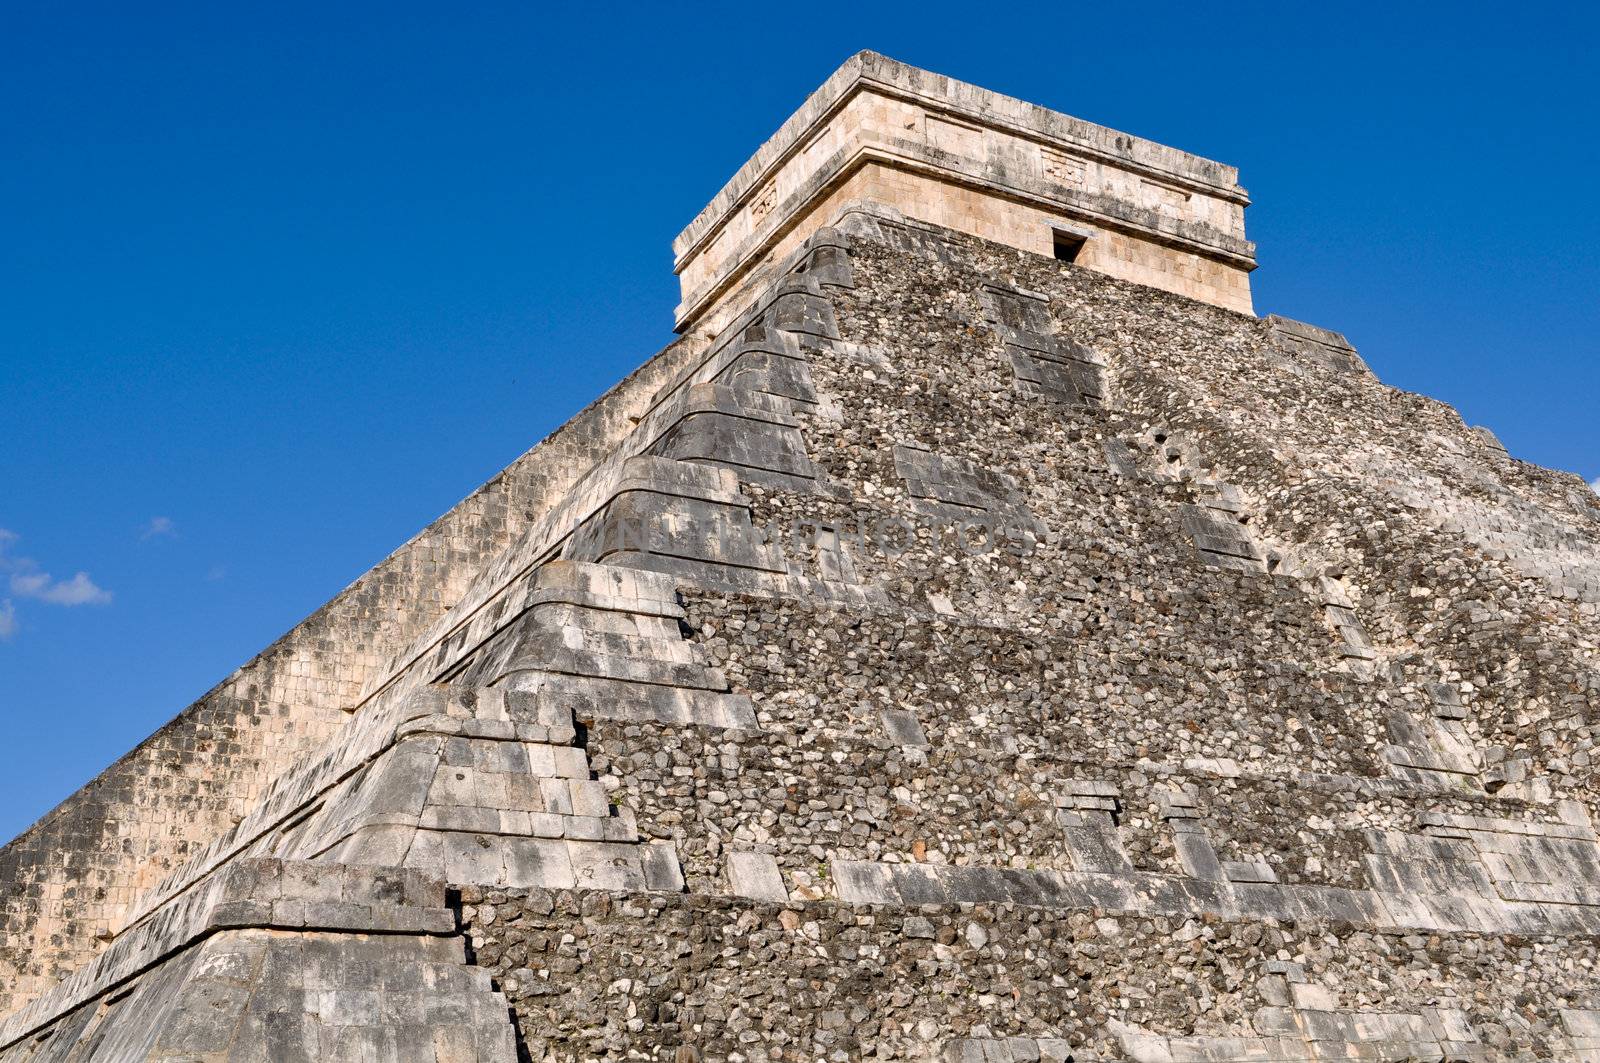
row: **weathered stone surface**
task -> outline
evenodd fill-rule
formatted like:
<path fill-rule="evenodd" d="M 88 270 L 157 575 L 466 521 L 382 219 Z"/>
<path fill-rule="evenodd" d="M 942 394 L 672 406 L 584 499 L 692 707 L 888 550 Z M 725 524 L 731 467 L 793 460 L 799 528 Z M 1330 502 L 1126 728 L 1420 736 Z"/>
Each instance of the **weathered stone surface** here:
<path fill-rule="evenodd" d="M 1077 245 L 1072 260 L 1082 267 L 1245 312 L 1251 308 L 1247 273 L 1254 268 L 1254 245 L 1245 240 L 1243 215 L 1248 199 L 1233 168 L 896 62 L 870 51 L 849 59 L 756 153 L 673 243 L 683 299 L 678 308 L 678 327 L 723 327 L 727 307 L 742 307 L 761 278 L 761 263 L 785 258 L 842 204 L 866 198 L 919 221 L 975 235 L 1046 257 L 1056 254 L 1061 237 Z M 830 256 L 818 268 L 830 281 L 837 259 Z"/>
<path fill-rule="evenodd" d="M 732 852 L 727 855 L 727 873 L 729 888 L 734 895 L 756 900 L 782 902 L 788 900 L 788 892 L 784 885 L 776 860 L 768 854 L 753 852 Z"/>
<path fill-rule="evenodd" d="M 0 1059 L 215 1059 L 1129 1060 L 1588 1059 L 1600 1052 L 1600 838 L 1595 834 L 1595 703 L 1600 691 L 1600 507 L 1583 483 L 1512 460 L 1443 405 L 1382 386 L 1341 334 L 1275 317 L 1263 321 L 943 226 L 889 203 L 835 199 L 803 236 L 779 240 L 696 310 L 706 329 L 656 359 L 575 424 L 587 446 L 518 517 L 483 529 L 482 554 L 449 562 L 448 597 L 405 622 L 340 620 L 326 638 L 366 656 L 297 752 L 194 754 L 197 773 L 222 764 L 193 824 L 169 825 L 185 809 L 134 756 L 66 814 L 113 813 L 126 825 L 62 832 L 57 816 L 6 850 L 9 992 Z M 854 62 L 902 104 L 996 109 L 926 157 L 956 168 L 999 124 L 1105 154 L 1109 173 L 1167 163 L 1215 191 L 1233 187 L 1231 172 L 948 82 L 871 58 Z M 707 215 L 720 224 L 763 201 L 757 165 Z M 210 734 L 189 714 L 156 747 Z M 780 181 L 766 210 L 799 211 Z"/>

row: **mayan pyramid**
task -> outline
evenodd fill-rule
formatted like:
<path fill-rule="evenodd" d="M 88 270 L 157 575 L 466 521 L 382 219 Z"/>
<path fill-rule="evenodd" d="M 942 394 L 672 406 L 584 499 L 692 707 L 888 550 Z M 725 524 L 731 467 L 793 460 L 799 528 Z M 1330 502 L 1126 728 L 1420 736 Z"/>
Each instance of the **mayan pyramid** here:
<path fill-rule="evenodd" d="M 0 1061 L 160 1060 L 1187 1061 L 1600 1059 L 1600 868 L 1592 721 L 1600 704 L 1600 500 L 1577 477 L 1523 464 L 1444 404 L 1384 386 L 1339 332 L 1252 312 L 1245 193 L 1233 168 L 862 52 L 830 76 L 677 238 L 678 339 L 0 851 Z"/>

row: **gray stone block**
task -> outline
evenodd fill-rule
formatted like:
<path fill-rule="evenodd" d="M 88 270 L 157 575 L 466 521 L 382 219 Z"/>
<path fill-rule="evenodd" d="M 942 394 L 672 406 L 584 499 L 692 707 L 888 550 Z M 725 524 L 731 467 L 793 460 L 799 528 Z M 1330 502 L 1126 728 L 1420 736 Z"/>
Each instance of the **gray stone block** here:
<path fill-rule="evenodd" d="M 1087 826 L 1065 826 L 1063 830 L 1068 848 L 1077 869 L 1090 872 L 1120 874 L 1131 874 L 1133 869 L 1115 834 L 1115 828 Z"/>
<path fill-rule="evenodd" d="M 901 904 L 901 896 L 895 885 L 894 871 L 892 865 L 860 861 L 835 860 L 830 863 L 830 876 L 834 883 L 838 898 L 845 903 L 856 904 Z"/>
<path fill-rule="evenodd" d="M 943 904 L 951 901 L 936 867 L 924 864 L 894 864 L 894 886 L 904 903 L 909 905 L 924 904 Z"/>
<path fill-rule="evenodd" d="M 1213 881 L 1228 881 L 1222 866 L 1209 839 L 1203 833 L 1191 832 L 1176 833 L 1174 840 L 1179 861 L 1186 874 L 1196 878 Z"/>
<path fill-rule="evenodd" d="M 670 842 L 652 842 L 641 847 L 641 866 L 645 881 L 645 889 L 676 893 L 683 892 L 685 883 L 675 845 Z"/>
<path fill-rule="evenodd" d="M 734 895 L 767 902 L 782 903 L 788 901 L 788 892 L 775 858 L 769 854 L 754 852 L 729 852 L 726 866 L 729 889 Z"/>
<path fill-rule="evenodd" d="M 594 841 L 568 841 L 566 844 L 575 885 L 582 888 L 613 890 L 645 890 L 646 885 L 641 846 Z"/>
<path fill-rule="evenodd" d="M 907 710 L 897 709 L 884 709 L 879 713 L 890 741 L 900 745 L 921 748 L 928 747 L 928 741 L 915 714 Z"/>
<path fill-rule="evenodd" d="M 573 843 L 553 839 L 531 838 L 509 838 L 502 841 L 504 868 L 503 876 L 499 880 L 455 877 L 451 881 L 464 882 L 476 882 L 556 889 L 571 888 L 577 884 L 574 863 L 571 855 Z"/>

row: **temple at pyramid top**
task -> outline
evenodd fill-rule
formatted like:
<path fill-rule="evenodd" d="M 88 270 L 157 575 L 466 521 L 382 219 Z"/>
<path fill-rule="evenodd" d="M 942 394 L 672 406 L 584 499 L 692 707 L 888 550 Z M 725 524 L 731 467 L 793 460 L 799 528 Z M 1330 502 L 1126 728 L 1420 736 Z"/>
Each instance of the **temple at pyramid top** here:
<path fill-rule="evenodd" d="M 780 260 L 851 202 L 872 201 L 912 218 L 1044 255 L 1055 255 L 1099 272 L 1247 313 L 1252 310 L 1248 273 L 1255 268 L 1254 244 L 1245 239 L 1243 215 L 1249 200 L 1235 168 L 863 51 L 852 57 L 825 81 L 733 177 L 674 241 L 675 269 L 682 286 L 676 328 L 716 327 L 746 302 L 765 265 Z"/>

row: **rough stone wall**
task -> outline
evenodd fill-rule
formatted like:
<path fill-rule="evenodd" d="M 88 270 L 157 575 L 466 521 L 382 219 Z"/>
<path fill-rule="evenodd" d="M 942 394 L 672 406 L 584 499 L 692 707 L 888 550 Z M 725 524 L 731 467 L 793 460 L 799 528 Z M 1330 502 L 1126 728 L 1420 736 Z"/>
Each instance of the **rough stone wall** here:
<path fill-rule="evenodd" d="M 841 403 L 840 419 L 812 418 L 804 429 L 813 461 L 844 491 L 828 499 L 746 483 L 758 521 L 781 530 L 802 517 L 851 528 L 889 517 L 920 518 L 891 457 L 895 444 L 916 440 L 1013 476 L 1045 533 L 1029 557 L 999 551 L 968 557 L 924 526 L 918 545 L 895 556 L 859 548 L 851 556 L 860 579 L 882 584 L 907 613 L 863 617 L 816 603 L 689 592 L 689 624 L 736 687 L 754 696 L 763 731 L 730 735 L 605 723 L 590 738 L 645 828 L 701 821 L 708 838 L 679 840 L 689 876 L 713 877 L 718 839 L 775 845 L 802 875 L 816 853 L 937 858 L 1067 865 L 1049 793 L 1064 780 L 1085 777 L 1116 783 L 1128 810 L 1121 829 L 1136 867 L 1177 870 L 1152 794 L 1158 783 L 1201 787 L 1228 858 L 1261 855 L 1288 882 L 1357 885 L 1362 830 L 1410 823 L 1416 796 L 1388 791 L 1384 755 L 1390 709 L 1427 680 L 1460 684 L 1471 703 L 1473 744 L 1485 758 L 1521 759 L 1560 796 L 1590 797 L 1589 777 L 1570 770 L 1587 762 L 1588 727 L 1573 714 L 1555 737 L 1538 702 L 1566 704 L 1595 680 L 1593 607 L 1553 599 L 1538 584 L 1509 585 L 1500 562 L 1437 530 L 1358 474 L 1366 451 L 1380 446 L 1391 465 L 1429 469 L 1429 433 L 1471 439 L 1447 407 L 1386 388 L 1367 375 L 1286 364 L 1259 322 L 988 245 L 961 242 L 966 262 L 933 263 L 860 240 L 852 256 L 858 287 L 838 296 L 841 332 L 860 347 L 812 352 L 817 388 Z M 1218 479 L 1240 484 L 1263 502 L 1251 516 L 1259 538 L 1315 558 L 1377 608 L 1366 626 L 1405 677 L 1373 683 L 1343 667 L 1342 644 L 1300 581 L 1248 576 L 1206 565 L 1180 522 L 1194 483 L 1136 483 L 1109 468 L 1104 445 L 1154 424 L 1188 428 L 1205 439 Z M 1015 391 L 1012 367 L 981 321 L 980 289 L 998 277 L 1050 296 L 1055 328 L 1108 355 L 1116 412 L 1066 411 Z M 1483 672 L 1507 663 L 1472 649 L 1487 625 L 1442 628 L 1425 615 L 1390 619 L 1389 610 L 1418 601 L 1463 617 L 1477 601 L 1505 631 L 1519 597 L 1541 603 L 1522 628 L 1544 666 L 1513 671 L 1498 690 Z M 1537 497 L 1556 476 L 1486 455 L 1509 488 Z M 882 714 L 899 711 L 918 717 L 928 748 L 905 748 L 890 740 Z M 1435 584 L 1423 599 L 1402 580 L 1429 566 L 1458 573 L 1459 589 Z M 1278 504 L 1304 483 L 1327 495 L 1321 506 Z M 1468 795 L 1444 794 L 1432 807 L 1466 813 Z M 1544 642 L 1542 617 L 1563 619 L 1561 637 Z M 1552 508 L 1594 522 L 1557 493 Z M 1250 452 L 1267 467 L 1241 468 L 1228 459 Z M 694 770 L 675 776 L 660 757 Z"/>
<path fill-rule="evenodd" d="M 675 841 L 691 894 L 727 892 L 740 853 L 770 854 L 791 900 L 836 896 L 831 861 L 1197 874 L 1185 832 L 1202 831 L 1230 880 L 1365 891 L 1375 886 L 1374 839 L 1414 834 L 1424 813 L 1448 823 L 1547 824 L 1593 811 L 1592 718 L 1600 622 L 1561 564 L 1539 565 L 1544 542 L 1595 541 L 1600 516 L 1578 479 L 1509 461 L 1442 404 L 1382 386 L 1355 360 L 1297 358 L 1266 323 L 944 232 L 916 249 L 857 238 L 851 251 L 856 288 L 833 294 L 843 343 L 807 352 L 821 405 L 798 415 L 824 493 L 742 477 L 756 523 L 782 532 L 799 519 L 837 528 L 856 579 L 886 591 L 885 607 L 685 588 L 686 625 L 735 690 L 751 695 L 759 729 L 729 730 L 625 720 L 594 720 L 586 734 L 593 768 L 647 836 Z M 1031 977 L 992 979 L 953 959 L 963 941 L 929 941 L 897 960 L 905 973 L 864 979 L 855 942 L 872 940 L 872 915 L 806 907 L 787 918 L 699 898 L 585 900 L 595 912 L 501 909 L 494 929 L 475 927 L 531 1041 L 559 1058 L 588 1058 L 602 1046 L 695 1044 L 711 1058 L 907 1057 L 968 1037 L 1106 1038 L 1110 1018 L 1128 1025 L 1130 1043 L 1167 1034 L 1268 1037 L 1267 998 L 1245 986 L 1269 961 L 1304 965 L 1327 978 L 1303 992 L 1313 1014 L 1386 1013 L 1393 1045 L 1413 1035 L 1451 1040 L 1422 1015 L 1441 1001 L 1469 1015 L 1481 1051 L 1546 1054 L 1570 1032 L 1559 1011 L 1594 1007 L 1589 938 L 1544 941 L 1352 927 L 1316 932 L 1271 918 L 1233 933 L 1225 921 L 1161 917 L 1124 928 L 1086 985 L 1060 973 L 1085 964 L 1076 947 L 1042 953 L 1030 927 L 1092 917 L 1023 911 L 1006 941 L 1039 966 Z M 966 553 L 941 534 L 901 459 L 908 445 L 997 474 L 988 490 L 1039 531 L 1030 553 Z M 983 292 L 996 287 L 1047 297 L 1043 328 L 1100 354 L 1105 404 L 1068 407 L 1019 386 L 1018 364 Z M 1094 849 L 1061 813 L 1102 800 L 1115 809 L 1115 852 Z M 1454 499 L 1524 506 L 1539 517 L 1474 535 Z M 850 533 L 891 516 L 918 529 L 910 549 L 884 551 Z M 1226 509 L 1235 539 L 1218 545 L 1195 512 Z M 938 909 L 959 939 L 966 922 L 1009 917 Z M 824 555 L 790 549 L 790 560 L 823 579 Z M 775 1001 L 788 992 L 812 1009 L 790 1020 Z M 830 942 L 853 931 L 843 964 L 805 925 Z M 642 971 L 630 955 L 678 957 Z M 1039 1007 L 1038 1021 L 995 1020 Z M 1236 956 L 1210 955 L 1218 936 Z"/>
<path fill-rule="evenodd" d="M 1138 644 L 1157 645 L 1170 632 L 1196 655 L 1256 656 L 1262 663 L 1309 669 L 1332 695 L 1345 676 L 1323 666 L 1341 649 L 1307 616 L 1305 592 L 1281 580 L 1242 579 L 1201 564 L 1177 524 L 1174 504 L 1204 481 L 1235 485 L 1248 501 L 1250 534 L 1308 577 L 1331 576 L 1346 588 L 1380 657 L 1422 679 L 1458 684 L 1485 746 L 1501 744 L 1509 756 L 1532 755 L 1530 771 L 1584 798 L 1591 794 L 1578 711 L 1590 705 L 1597 677 L 1597 606 L 1523 570 L 1543 544 L 1526 534 L 1514 560 L 1443 526 L 1444 515 L 1408 501 L 1410 491 L 1537 505 L 1545 520 L 1593 543 L 1600 511 L 1578 478 L 1510 461 L 1481 442 L 1444 404 L 1387 388 L 1369 375 L 1287 360 L 1259 322 L 996 248 L 975 256 L 973 272 L 906 261 L 865 243 L 855 257 L 858 290 L 841 296 L 841 332 L 888 355 L 894 376 L 867 385 L 860 418 L 851 416 L 848 371 L 818 384 L 842 389 L 845 433 L 937 432 L 941 446 L 1006 471 L 1025 485 L 1029 506 L 1063 545 L 1045 544 L 1028 564 L 1041 587 L 1029 602 L 1016 587 L 997 618 L 1025 630 L 1061 608 L 1046 589 L 1060 581 L 1099 581 L 1086 606 L 1145 625 Z M 1014 393 L 992 346 L 948 318 L 977 318 L 976 289 L 997 278 L 1049 296 L 1053 329 L 1106 355 L 1116 412 L 1107 418 L 1059 415 Z M 1056 441 L 1078 430 L 1101 437 L 1137 438 L 1150 426 L 1196 438 L 1204 465 L 1177 482 L 1136 482 L 1104 473 L 1093 436 L 1076 453 Z M 819 462 L 843 478 L 852 459 L 849 443 L 819 446 Z M 957 581 L 976 595 L 1005 584 L 969 562 Z M 1373 700 L 1405 693 L 1354 673 L 1347 678 Z M 1212 726 L 1188 740 L 1201 755 L 1226 755 Z M 1219 701 L 1234 676 L 1212 666 L 1203 700 Z M 1313 756 L 1361 756 L 1324 739 Z M 1190 611 L 1198 607 L 1235 613 L 1228 624 Z M 937 568 L 925 564 L 911 573 L 914 581 L 939 580 Z M 1263 757 L 1240 734 L 1232 753 Z M 1294 692 L 1271 700 L 1299 708 L 1308 699 Z M 1490 641 L 1519 652 L 1485 651 Z M 1274 728 L 1271 719 L 1236 726 Z"/>
<path fill-rule="evenodd" d="M 925 905 L 902 908 L 807 904 L 765 904 L 735 897 L 607 894 L 515 890 L 464 894 L 463 920 L 474 950 L 518 1013 L 532 1059 L 780 1060 L 939 1059 L 961 1039 L 1025 1038 L 1060 1045 L 1059 1060 L 1139 1058 L 1140 1037 L 1130 1045 L 1116 1035 L 1119 1025 L 1162 1036 L 1254 1039 L 1254 1025 L 1297 1002 L 1328 1016 L 1417 1016 L 1441 1006 L 1464 1014 L 1480 1040 L 1471 1047 L 1499 1058 L 1565 1053 L 1568 1038 L 1555 1008 L 1591 1010 L 1600 999 L 1595 943 L 1378 933 L 1357 929 L 1099 915 L 1004 904 Z M 1230 1053 L 1226 1043 L 1218 1059 L 1296 1058 L 1288 1055 Z"/>
<path fill-rule="evenodd" d="M 800 249 L 732 329 L 643 396 L 613 452 L 525 530 L 449 613 L 401 651 L 323 757 L 284 775 L 246 817 L 144 897 L 98 959 L 0 1026 L 7 1061 L 52 1041 L 64 1058 L 105 1058 L 96 1024 L 122 1023 L 130 1043 L 173 1033 L 118 1005 L 131 990 L 159 1004 L 185 992 L 194 950 L 287 957 L 285 970 L 320 979 L 316 949 L 259 948 L 273 934 L 405 935 L 392 960 L 458 986 L 473 1019 L 438 1043 L 435 1021 L 390 1014 L 359 972 L 287 1007 L 317 1027 L 300 1044 L 434 1061 L 463 1057 L 467 1040 L 505 1057 L 512 1022 L 528 1059 L 1084 1061 L 1593 1059 L 1600 1050 L 1600 857 L 1591 751 L 1600 621 L 1583 553 L 1600 537 L 1600 511 L 1576 479 L 1521 465 L 1443 406 L 1381 386 L 1341 336 L 1291 322 L 1252 319 L 862 207 Z M 231 1016 L 274 1007 L 248 972 L 230 994 Z M 261 1038 L 239 1036 L 206 1058 L 247 1058 Z M 460 910 L 439 909 L 449 881 Z"/>
<path fill-rule="evenodd" d="M 384 560 L 0 851 L 0 1015 L 10 1011 L 95 955 L 135 897 L 246 814 L 276 777 L 322 750 L 359 699 L 363 687 L 391 656 L 453 606 L 484 565 L 491 561 L 589 466 L 606 454 L 694 344 L 681 342 L 662 353 Z"/>

